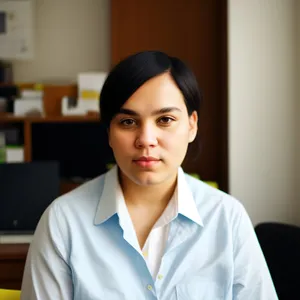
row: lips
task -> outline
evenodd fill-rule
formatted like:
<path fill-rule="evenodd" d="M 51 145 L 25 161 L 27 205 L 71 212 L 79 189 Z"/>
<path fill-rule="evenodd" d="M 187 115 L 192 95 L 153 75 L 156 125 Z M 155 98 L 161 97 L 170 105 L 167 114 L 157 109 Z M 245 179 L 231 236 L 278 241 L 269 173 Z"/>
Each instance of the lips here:
<path fill-rule="evenodd" d="M 149 157 L 146 157 L 144 156 L 132 161 L 140 167 L 145 168 L 151 168 L 157 165 L 161 160 L 157 158 L 148 156 Z"/>
<path fill-rule="evenodd" d="M 154 157 L 148 156 L 149 157 L 142 156 L 144 157 L 141 157 L 133 161 L 141 161 L 141 162 L 143 161 L 148 162 L 155 161 L 159 161 L 161 160 Z"/>

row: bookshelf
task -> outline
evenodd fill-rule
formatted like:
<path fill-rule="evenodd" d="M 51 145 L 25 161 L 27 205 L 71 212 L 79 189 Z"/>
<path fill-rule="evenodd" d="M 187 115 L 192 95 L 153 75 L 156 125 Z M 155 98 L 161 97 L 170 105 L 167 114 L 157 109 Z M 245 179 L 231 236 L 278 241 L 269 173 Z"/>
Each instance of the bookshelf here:
<path fill-rule="evenodd" d="M 99 114 L 93 113 L 85 115 L 81 115 L 63 116 L 61 113 L 61 100 L 63 96 L 77 97 L 77 85 L 73 84 L 63 85 L 56 85 L 44 85 L 43 90 L 44 94 L 43 98 L 44 112 L 44 116 L 16 116 L 11 113 L 0 113 L 0 128 L 7 128 L 12 126 L 16 126 L 21 129 L 23 138 L 24 160 L 26 162 L 32 162 L 32 129 L 34 124 L 64 124 L 68 123 L 70 124 L 91 123 L 95 123 L 99 122 Z M 60 193 L 63 194 L 73 189 L 80 184 L 61 179 Z M 30 89 L 34 87 L 34 84 L 30 83 L 18 84 L 19 89 Z"/>
<path fill-rule="evenodd" d="M 44 97 L 43 99 L 45 116 L 16 116 L 11 113 L 0 113 L 0 128 L 6 128 L 15 127 L 21 130 L 23 138 L 24 160 L 26 162 L 32 162 L 32 136 L 33 126 L 37 124 L 74 124 L 99 123 L 99 114 L 94 114 L 66 116 L 61 115 L 60 106 L 61 108 L 61 100 L 63 96 L 76 96 L 77 87 L 73 85 L 64 86 L 60 85 L 53 85 L 44 87 Z M 0 288 L 15 289 L 20 289 L 24 269 L 25 261 L 29 246 L 29 243 L 2 243 L 0 238 Z M 60 190 L 60 194 L 66 193 L 77 187 L 80 183 L 71 182 L 65 179 L 61 179 Z M 34 84 L 21 84 L 19 88 L 32 88 Z"/>
<path fill-rule="evenodd" d="M 89 115 L 67 116 L 47 116 L 41 117 L 35 116 L 31 117 L 21 116 L 15 116 L 12 114 L 0 114 L 0 129 L 2 125 L 11 125 L 16 123 L 20 124 L 22 128 L 24 128 L 23 132 L 24 136 L 24 162 L 32 162 L 32 125 L 38 123 L 94 123 L 99 122 L 99 116 L 95 115 Z M 73 189 L 80 184 L 72 182 L 65 180 L 61 180 L 60 193 L 63 194 Z"/>
<path fill-rule="evenodd" d="M 0 122 L 5 123 L 25 122 L 34 123 L 39 123 L 60 122 L 91 122 L 98 121 L 100 116 L 90 115 L 67 116 L 47 116 L 43 117 L 35 116 L 31 117 L 21 116 L 15 116 L 12 114 L 8 113 L 6 114 L 0 114 Z"/>

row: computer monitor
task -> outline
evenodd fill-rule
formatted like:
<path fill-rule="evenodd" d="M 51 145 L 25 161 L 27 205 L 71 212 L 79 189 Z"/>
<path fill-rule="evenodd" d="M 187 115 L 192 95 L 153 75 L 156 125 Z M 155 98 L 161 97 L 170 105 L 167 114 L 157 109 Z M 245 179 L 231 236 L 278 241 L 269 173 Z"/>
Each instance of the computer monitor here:
<path fill-rule="evenodd" d="M 59 168 L 59 163 L 55 161 L 39 161 L 41 162 L 23 163 L 10 163 L 0 164 L 0 234 L 29 234 L 34 233 L 40 217 L 53 200 L 59 196 L 60 185 Z"/>

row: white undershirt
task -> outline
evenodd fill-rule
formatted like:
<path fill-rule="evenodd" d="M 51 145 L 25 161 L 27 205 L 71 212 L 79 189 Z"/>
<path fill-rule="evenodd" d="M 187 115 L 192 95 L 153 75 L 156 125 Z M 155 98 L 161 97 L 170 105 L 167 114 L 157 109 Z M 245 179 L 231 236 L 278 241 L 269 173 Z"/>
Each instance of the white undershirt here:
<path fill-rule="evenodd" d="M 164 274 L 158 274 L 162 259 L 167 245 L 170 223 L 180 214 L 199 224 L 202 224 L 193 196 L 185 178 L 185 174 L 181 168 L 179 168 L 178 173 L 176 189 L 166 208 L 153 227 L 142 250 L 139 245 L 137 235 L 134 241 L 131 238 L 135 231 L 132 221 L 129 227 L 128 224 L 128 218 L 131 219 L 126 205 L 123 193 L 118 181 L 117 169 L 113 170 L 112 175 L 114 178 L 116 186 L 116 205 L 112 209 L 113 212 L 115 209 L 119 216 L 120 224 L 124 231 L 124 239 L 130 238 L 129 243 L 138 251 L 143 255 L 148 268 L 154 280 L 156 280 L 156 277 L 160 278 Z M 103 218 L 107 218 L 106 214 Z"/>
<path fill-rule="evenodd" d="M 177 198 L 178 200 L 177 193 L 177 187 L 173 196 L 170 200 L 166 208 L 163 213 L 160 217 L 155 224 L 148 237 L 142 250 L 143 255 L 146 262 L 149 270 L 154 280 L 157 277 L 161 262 L 165 249 L 167 242 L 170 224 L 170 223 L 177 215 L 178 211 Z"/>

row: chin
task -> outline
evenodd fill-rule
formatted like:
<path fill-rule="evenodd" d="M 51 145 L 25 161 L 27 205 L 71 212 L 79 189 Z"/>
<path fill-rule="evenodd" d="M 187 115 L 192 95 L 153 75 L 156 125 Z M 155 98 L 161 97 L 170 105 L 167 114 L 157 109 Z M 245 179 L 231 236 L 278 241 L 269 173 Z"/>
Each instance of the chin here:
<path fill-rule="evenodd" d="M 144 170 L 138 170 L 135 168 L 124 168 L 122 172 L 123 175 L 125 180 L 127 180 L 126 179 L 139 186 L 144 187 L 148 187 L 157 185 L 162 184 L 169 181 L 173 179 L 173 177 L 176 177 L 175 172 L 174 173 L 167 169 L 163 170 L 164 169 Z"/>
<path fill-rule="evenodd" d="M 140 186 L 148 187 L 163 184 L 173 180 L 173 178 L 177 176 L 175 175 L 164 172 L 144 172 L 146 173 L 135 174 L 131 174 L 130 179 L 132 181 L 136 184 Z"/>
<path fill-rule="evenodd" d="M 163 182 L 163 180 L 156 174 L 148 174 L 150 173 L 146 174 L 134 176 L 130 177 L 132 178 L 130 179 L 138 185 L 143 186 L 150 186 L 158 184 Z"/>

